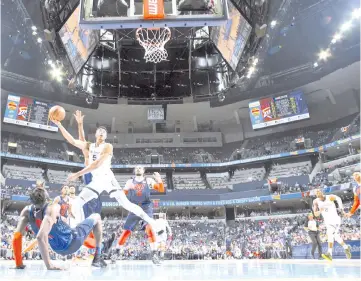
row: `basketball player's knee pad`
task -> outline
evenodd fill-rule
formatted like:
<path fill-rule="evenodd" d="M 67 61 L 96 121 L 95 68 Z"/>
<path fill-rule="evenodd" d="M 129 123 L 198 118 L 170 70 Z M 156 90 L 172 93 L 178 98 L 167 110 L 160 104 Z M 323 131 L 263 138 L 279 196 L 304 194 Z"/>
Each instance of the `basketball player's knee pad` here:
<path fill-rule="evenodd" d="M 149 242 L 152 243 L 156 242 L 156 237 L 154 232 L 150 225 L 148 224 L 145 229 L 145 231 L 148 237 Z"/>
<path fill-rule="evenodd" d="M 120 240 L 119 238 L 118 244 L 121 246 L 123 246 L 128 238 L 131 234 L 131 231 L 129 230 L 124 230 L 122 234 L 121 235 Z"/>

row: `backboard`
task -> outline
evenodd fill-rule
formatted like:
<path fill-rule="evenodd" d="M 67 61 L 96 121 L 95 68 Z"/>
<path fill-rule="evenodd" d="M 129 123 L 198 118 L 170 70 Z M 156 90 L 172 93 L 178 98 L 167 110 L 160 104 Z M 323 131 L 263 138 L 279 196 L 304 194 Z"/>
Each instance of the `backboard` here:
<path fill-rule="evenodd" d="M 80 26 L 85 29 L 122 29 L 162 27 L 188 27 L 211 26 L 222 26 L 228 19 L 228 9 L 227 0 L 81 0 Z"/>

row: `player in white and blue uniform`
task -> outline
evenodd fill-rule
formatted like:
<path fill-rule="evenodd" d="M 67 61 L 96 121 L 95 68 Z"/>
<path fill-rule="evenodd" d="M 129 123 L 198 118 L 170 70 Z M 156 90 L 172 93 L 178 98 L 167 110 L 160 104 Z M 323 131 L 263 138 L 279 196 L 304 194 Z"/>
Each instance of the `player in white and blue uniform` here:
<path fill-rule="evenodd" d="M 122 189 L 119 185 L 111 169 L 111 162 L 113 155 L 113 146 L 105 141 L 107 137 L 107 130 L 103 127 L 99 127 L 95 132 L 96 142 L 89 145 L 87 142 L 79 139 L 74 139 L 68 131 L 62 126 L 61 122 L 56 120 L 52 120 L 59 128 L 61 133 L 68 142 L 82 150 L 89 148 L 89 164 L 79 172 L 71 174 L 68 178 L 69 181 L 73 181 L 86 174 L 91 173 L 92 175 L 92 180 L 80 193 L 75 199 L 72 208 L 72 212 L 78 222 L 85 218 L 84 217 L 83 206 L 88 202 L 99 197 L 100 193 L 104 191 L 108 193 L 111 198 L 115 198 L 120 204 L 122 207 L 140 217 L 155 229 L 155 221 L 146 214 L 141 207 L 130 202 Z"/>
<path fill-rule="evenodd" d="M 322 257 L 328 260 L 332 261 L 332 255 L 334 240 L 335 240 L 344 248 L 346 256 L 349 260 L 351 257 L 351 247 L 344 242 L 340 234 L 341 218 L 338 213 L 335 203 L 336 201 L 339 209 L 343 214 L 343 206 L 341 198 L 335 195 L 324 195 L 321 189 L 317 189 L 316 194 L 317 198 L 313 202 L 313 211 L 316 217 L 322 214 L 327 231 L 328 245 L 328 251 L 326 254 L 322 254 Z"/>

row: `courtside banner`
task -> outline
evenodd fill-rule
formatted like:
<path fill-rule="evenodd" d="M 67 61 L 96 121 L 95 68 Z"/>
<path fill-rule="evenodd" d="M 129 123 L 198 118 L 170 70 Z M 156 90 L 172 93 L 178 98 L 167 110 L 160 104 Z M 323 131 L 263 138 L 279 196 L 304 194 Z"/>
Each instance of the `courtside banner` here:
<path fill-rule="evenodd" d="M 151 20 L 164 19 L 165 15 L 164 10 L 164 0 L 145 0 L 143 1 L 144 5 L 143 7 L 144 9 L 144 19 L 149 20 Z"/>
<path fill-rule="evenodd" d="M 301 245 L 292 247 L 292 254 L 294 259 L 313 259 L 313 258 L 311 254 L 312 244 L 305 244 Z M 349 241 L 344 241 L 351 246 L 351 249 L 352 259 L 360 259 L 360 241 L 358 240 L 347 240 Z M 337 243 L 334 244 L 333 253 L 333 259 L 344 259 L 346 258 L 343 247 Z M 322 249 L 323 253 L 327 253 L 328 246 L 327 242 L 323 243 L 322 244 Z M 316 258 L 318 255 L 318 251 L 316 248 L 316 254 L 315 252 Z"/>
<path fill-rule="evenodd" d="M 256 197 L 244 198 L 237 198 L 224 200 L 220 200 L 219 195 L 215 195 L 213 200 L 193 200 L 195 201 L 183 200 L 183 202 L 181 193 L 177 201 L 169 200 L 164 199 L 163 195 L 159 195 L 159 193 L 151 193 L 151 197 L 152 201 L 157 200 L 156 205 L 159 207 L 175 207 L 198 206 L 221 206 L 230 205 L 245 204 L 257 202 L 265 202 L 270 201 L 274 199 L 271 195 Z M 116 202 L 114 198 L 110 198 L 109 195 L 101 195 L 102 207 L 117 207 L 121 205 L 117 202 Z M 58 191 L 61 185 L 55 184 L 50 184 L 48 190 L 50 197 L 54 197 L 58 195 Z M 302 193 L 293 193 L 289 194 L 282 195 L 276 200 L 285 200 L 303 197 Z M 11 196 L 11 200 L 16 201 L 27 201 L 29 198 L 29 196 L 25 195 L 26 190 L 22 190 L 25 194 L 16 195 L 8 194 Z M 26 180 L 16 180 L 14 179 L 12 183 L 16 186 L 30 187 L 34 186 L 33 182 L 29 181 L 27 185 L 21 185 L 20 182 L 23 184 Z M 331 187 L 324 188 L 324 193 L 329 193 L 336 190 L 340 190 L 340 186 L 335 186 Z"/>

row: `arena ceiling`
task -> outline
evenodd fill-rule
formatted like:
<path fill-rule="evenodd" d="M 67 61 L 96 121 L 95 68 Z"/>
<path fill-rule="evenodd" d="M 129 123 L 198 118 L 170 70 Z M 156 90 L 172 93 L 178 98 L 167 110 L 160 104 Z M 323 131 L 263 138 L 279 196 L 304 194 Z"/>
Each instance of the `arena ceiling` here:
<path fill-rule="evenodd" d="M 105 101 L 125 97 L 129 99 L 144 99 L 179 98 L 191 96 L 195 99 L 209 98 L 223 93 L 227 96 L 235 96 L 239 100 L 242 96 L 243 91 L 249 91 L 257 87 L 260 78 L 284 72 L 295 67 L 294 77 L 298 67 L 304 65 L 313 65 L 320 50 L 327 47 L 334 33 L 354 8 L 359 7 L 359 1 L 325 0 L 274 0 L 270 1 L 250 0 L 245 1 L 235 0 L 233 2 L 250 22 L 253 28 L 276 21 L 276 25 L 272 28 L 268 27 L 266 36 L 259 39 L 253 33 L 236 71 L 231 70 L 210 40 L 205 36 L 201 45 L 192 51 L 191 61 L 189 58 L 189 39 L 195 36 L 196 29 L 182 28 L 173 31 L 173 37 L 168 46 L 169 60 L 157 65 L 146 63 L 142 58 L 144 51 L 134 39 L 133 30 L 109 30 L 77 78 L 81 87 L 66 91 L 71 95 L 89 93 Z M 2 70 L 43 81 L 50 81 L 56 87 L 66 88 L 67 83 L 60 84 L 49 77 L 48 57 L 61 60 L 66 68 L 71 69 L 61 45 L 37 41 L 45 28 L 58 30 L 77 4 L 77 0 L 63 1 L 44 0 L 35 3 L 31 0 L 7 0 L 1 2 L 2 26 L 1 42 Z M 333 50 L 335 60 L 348 60 L 348 64 L 359 60 L 359 24 Z M 255 74 L 249 79 L 245 78 L 251 56 L 256 56 L 259 60 Z M 74 78 L 70 69 L 68 79 Z M 31 30 L 33 25 L 37 27 L 37 31 Z M 243 99 L 253 97 L 245 94 Z M 61 10 L 53 3 L 61 5 Z M 121 44 L 111 44 L 120 40 Z"/>

